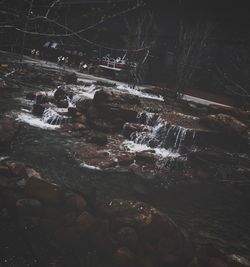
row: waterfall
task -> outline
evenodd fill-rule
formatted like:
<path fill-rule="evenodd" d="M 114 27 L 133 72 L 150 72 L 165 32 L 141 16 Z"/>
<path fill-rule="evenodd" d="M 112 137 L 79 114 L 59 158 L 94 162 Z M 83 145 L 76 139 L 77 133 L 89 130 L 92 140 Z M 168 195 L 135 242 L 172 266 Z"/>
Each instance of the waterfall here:
<path fill-rule="evenodd" d="M 42 121 L 49 124 L 54 125 L 58 125 L 60 126 L 64 121 L 65 123 L 66 117 L 59 114 L 57 112 L 50 108 L 48 108 L 44 110 L 42 117 Z"/>
<path fill-rule="evenodd" d="M 170 148 L 178 152 L 185 141 L 187 133 L 192 130 L 183 127 L 171 124 L 165 121 L 156 114 L 147 112 L 143 112 L 138 115 L 138 120 L 145 125 L 142 132 L 133 132 L 130 137 L 132 141 L 138 144 L 142 145 L 146 145 L 153 148 L 163 148 L 168 149 Z"/>

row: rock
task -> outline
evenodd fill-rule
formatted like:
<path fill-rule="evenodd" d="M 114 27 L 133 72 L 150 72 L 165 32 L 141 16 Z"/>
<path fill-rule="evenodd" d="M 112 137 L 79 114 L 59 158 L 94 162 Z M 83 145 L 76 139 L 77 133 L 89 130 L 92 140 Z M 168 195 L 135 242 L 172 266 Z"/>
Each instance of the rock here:
<path fill-rule="evenodd" d="M 134 155 L 132 154 L 126 154 L 124 155 L 120 155 L 117 157 L 119 166 L 127 166 L 131 165 L 134 161 Z"/>
<path fill-rule="evenodd" d="M 140 104 L 140 101 L 138 97 L 133 96 L 125 94 L 118 93 L 110 90 L 101 90 L 96 92 L 94 96 L 93 103 L 97 110 L 96 117 L 100 119 L 103 119 L 108 122 L 113 124 L 116 128 L 120 130 L 125 122 L 137 122 L 137 109 Z"/>
<path fill-rule="evenodd" d="M 63 190 L 57 185 L 55 184 L 50 183 L 44 180 L 36 178 L 37 177 L 30 177 L 27 181 L 27 182 L 24 189 L 25 191 L 25 195 L 31 197 L 33 197 L 41 201 L 48 203 L 56 204 L 61 202 L 64 194 Z"/>
<path fill-rule="evenodd" d="M 224 133 L 228 135 L 229 134 L 237 135 L 239 136 L 246 137 L 247 133 L 247 126 L 233 117 L 228 115 L 222 114 L 217 114 L 215 115 L 209 115 L 205 117 L 200 119 L 200 123 L 208 127 Z"/>
<path fill-rule="evenodd" d="M 34 101 L 35 99 L 35 104 L 44 104 L 49 102 L 50 100 L 48 96 L 44 94 L 38 94 L 37 96 L 36 94 Z"/>
<path fill-rule="evenodd" d="M 65 226 L 73 226 L 71 225 L 75 224 L 77 217 L 77 216 L 76 212 L 68 212 L 70 213 L 66 213 L 63 217 L 62 220 L 62 224 Z"/>
<path fill-rule="evenodd" d="M 68 108 L 68 100 L 67 99 L 63 99 L 58 101 L 57 100 L 56 104 L 58 108 Z"/>
<path fill-rule="evenodd" d="M 25 168 L 26 177 L 29 178 L 34 177 L 38 179 L 42 179 L 39 173 L 32 168 L 28 167 Z"/>
<path fill-rule="evenodd" d="M 123 127 L 123 135 L 127 138 L 129 139 L 132 133 L 135 132 L 140 132 L 144 130 L 145 125 L 141 124 L 133 123 L 125 123 Z"/>
<path fill-rule="evenodd" d="M 72 121 L 73 123 L 77 123 L 86 124 L 87 119 L 85 115 L 82 114 L 77 112 L 76 116 L 74 117 Z"/>
<path fill-rule="evenodd" d="M 91 214 L 86 211 L 84 211 L 84 212 L 80 214 L 76 220 L 76 223 L 78 231 L 81 234 L 85 234 L 90 232 L 93 227 L 95 223 L 95 219 L 94 218 Z"/>
<path fill-rule="evenodd" d="M 12 175 L 12 174 L 9 168 L 6 164 L 1 164 L 0 167 L 0 176 L 11 177 Z"/>
<path fill-rule="evenodd" d="M 40 104 L 33 104 L 32 113 L 37 116 L 41 117 L 43 115 L 45 108 L 45 107 Z"/>
<path fill-rule="evenodd" d="M 114 255 L 113 262 L 114 260 L 114 265 L 118 267 L 133 267 L 135 263 L 135 255 L 126 247 L 120 247 L 116 252 Z"/>
<path fill-rule="evenodd" d="M 64 86 L 61 86 L 57 88 L 54 94 L 54 98 L 57 102 L 63 100 L 67 100 L 67 94 L 66 90 Z"/>
<path fill-rule="evenodd" d="M 92 99 L 82 99 L 78 101 L 77 100 L 76 107 L 79 112 L 86 113 L 89 108 L 92 104 Z"/>
<path fill-rule="evenodd" d="M 154 155 L 154 154 L 143 151 L 141 152 L 136 152 L 135 160 L 139 163 L 148 165 L 149 164 L 155 164 L 156 160 L 155 156 Z"/>
<path fill-rule="evenodd" d="M 104 220 L 99 220 L 97 223 L 96 228 L 91 237 L 92 242 L 96 250 L 102 255 L 111 257 L 115 251 L 116 247 L 115 243 L 109 230 L 109 225 L 108 221 Z"/>
<path fill-rule="evenodd" d="M 77 228 L 76 228 L 73 226 L 61 226 L 56 231 L 55 230 L 54 237 L 58 244 L 58 245 L 62 246 L 61 245 L 69 247 L 73 244 L 76 244 L 79 240 L 79 234 Z"/>
<path fill-rule="evenodd" d="M 15 136 L 17 130 L 14 123 L 15 122 L 10 119 L 6 118 L 0 120 L 0 152 L 3 152 L 7 150 L 10 146 L 12 141 Z"/>
<path fill-rule="evenodd" d="M 87 129 L 86 125 L 82 123 L 76 122 L 77 123 L 73 123 L 70 128 L 72 131 L 83 131 Z"/>
<path fill-rule="evenodd" d="M 141 165 L 136 163 L 132 163 L 130 166 L 130 171 L 131 169 L 132 173 L 139 177 L 144 179 L 153 180 L 153 179 L 166 176 L 166 172 L 165 174 L 163 170 L 161 171 L 160 171 L 153 165 Z"/>
<path fill-rule="evenodd" d="M 71 72 L 67 72 L 67 73 L 62 76 L 64 77 L 62 77 L 64 82 L 67 84 L 77 84 L 77 77 L 76 73 L 73 72 L 69 73 Z"/>
<path fill-rule="evenodd" d="M 36 98 L 36 94 L 34 93 L 27 93 L 26 95 L 26 99 L 34 101 Z"/>
<path fill-rule="evenodd" d="M 125 246 L 126 246 L 133 249 L 133 248 L 137 247 L 138 243 L 138 237 L 136 232 L 134 228 L 130 227 L 122 227 L 118 233 L 118 239 L 120 243 L 120 245 Z"/>
<path fill-rule="evenodd" d="M 62 217 L 63 219 L 64 213 L 62 207 L 63 206 L 55 205 L 57 206 L 53 205 L 50 204 L 49 206 L 48 204 L 44 212 L 44 216 L 46 219 L 56 221 L 60 223 L 62 222 Z"/>
<path fill-rule="evenodd" d="M 139 97 L 134 95 L 126 94 L 119 93 L 111 90 L 106 90 L 102 89 L 102 90 L 97 91 L 94 96 L 93 102 L 96 106 L 100 106 L 105 105 L 108 103 L 114 103 L 130 105 L 141 105 Z"/>
<path fill-rule="evenodd" d="M 225 256 L 225 260 L 229 267 L 250 267 L 250 261 L 243 257 L 238 255 L 233 254 L 231 255 L 227 255 Z"/>
<path fill-rule="evenodd" d="M 41 216 L 42 211 L 43 213 L 43 208 L 41 203 L 39 200 L 35 199 L 19 199 L 16 203 L 17 210 L 20 215 L 38 216 Z"/>
<path fill-rule="evenodd" d="M 209 267 L 229 267 L 224 261 L 218 258 L 210 258 L 208 261 L 206 266 Z"/>
<path fill-rule="evenodd" d="M 234 107 L 230 107 L 213 104 L 208 106 L 208 111 L 213 114 L 224 114 L 235 117 L 239 120 L 243 122 L 247 122 L 249 118 L 250 113 L 239 108 Z"/>
<path fill-rule="evenodd" d="M 107 136 L 103 134 L 92 134 L 92 135 L 86 138 L 86 142 L 88 143 L 92 143 L 96 144 L 100 146 L 106 145 L 108 142 Z"/>
<path fill-rule="evenodd" d="M 174 258 L 176 266 L 184 266 L 188 264 L 194 256 L 193 248 L 189 246 L 186 238 L 178 227 L 167 215 L 162 213 L 156 209 L 142 202 L 134 201 L 130 201 L 119 199 L 114 199 L 107 205 L 99 209 L 99 215 L 110 219 L 112 229 L 120 228 L 127 226 L 132 227 L 137 232 L 139 243 L 141 238 L 144 243 L 158 244 L 158 250 L 161 256 L 162 262 L 166 261 L 165 255 L 171 255 L 172 259 Z"/>
<path fill-rule="evenodd" d="M 71 211 L 78 213 L 81 213 L 85 211 L 86 209 L 87 204 L 84 198 L 77 194 L 72 194 L 68 196 L 67 196 L 65 201 L 65 205 L 68 210 Z"/>
<path fill-rule="evenodd" d="M 76 107 L 68 107 L 68 115 L 72 117 L 75 117 L 77 113 L 77 111 Z"/>

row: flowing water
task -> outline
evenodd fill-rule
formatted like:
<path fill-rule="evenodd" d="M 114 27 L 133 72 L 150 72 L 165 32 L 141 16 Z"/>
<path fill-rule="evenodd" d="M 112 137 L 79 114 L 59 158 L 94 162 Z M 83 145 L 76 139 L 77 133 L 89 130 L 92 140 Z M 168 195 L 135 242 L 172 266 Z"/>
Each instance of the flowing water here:
<path fill-rule="evenodd" d="M 42 118 L 36 118 L 28 112 L 21 111 L 28 106 L 24 104 L 24 95 L 29 92 L 31 88 L 23 88 L 18 90 L 1 92 L 0 103 L 0 115 L 9 112 L 17 112 L 17 118 L 21 123 L 21 127 L 10 152 L 1 156 L 1 160 L 13 160 L 23 162 L 32 166 L 45 178 L 67 187 L 87 192 L 91 191 L 94 186 L 97 190 L 97 196 L 99 200 L 109 200 L 116 197 L 122 198 L 143 200 L 167 213 L 181 226 L 186 230 L 198 246 L 210 244 L 222 249 L 228 253 L 238 253 L 246 257 L 250 257 L 250 213 L 248 192 L 240 189 L 215 185 L 195 185 L 154 192 L 150 185 L 146 184 L 152 192 L 146 197 L 138 196 L 132 189 L 134 183 L 145 183 L 128 173 L 121 173 L 103 172 L 99 170 L 83 167 L 74 158 L 71 152 L 72 145 L 80 141 L 72 137 L 65 136 L 54 130 L 61 124 L 64 117 L 53 110 L 46 109 Z M 148 115 L 144 134 L 134 136 L 130 144 L 131 148 L 137 149 L 141 146 L 155 147 L 161 152 L 174 153 L 178 156 L 178 152 L 189 130 L 182 128 L 173 127 L 164 123 L 153 114 Z M 168 143 L 169 135 L 171 140 L 171 144 Z M 158 141 L 153 144 L 154 139 Z"/>

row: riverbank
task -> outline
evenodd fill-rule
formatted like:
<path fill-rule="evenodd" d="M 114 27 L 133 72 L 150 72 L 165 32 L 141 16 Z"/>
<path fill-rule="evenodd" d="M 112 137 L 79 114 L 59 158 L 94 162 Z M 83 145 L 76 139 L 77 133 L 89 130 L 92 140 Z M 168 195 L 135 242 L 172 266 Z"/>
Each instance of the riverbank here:
<path fill-rule="evenodd" d="M 175 98 L 166 95 L 160 96 L 162 89 L 132 90 L 129 86 L 112 81 L 99 83 L 88 80 L 88 75 L 76 73 L 76 84 L 64 85 L 66 72 L 49 62 L 46 68 L 37 61 L 35 65 L 28 63 L 7 80 L 9 86 L 1 89 L 1 116 L 11 118 L 18 129 L 14 137 L 12 136 L 11 149 L 0 153 L 5 162 L 23 162 L 37 169 L 45 179 L 87 194 L 95 187 L 98 201 L 110 201 L 115 198 L 129 199 L 135 201 L 143 201 L 167 213 L 182 227 L 186 229 L 198 248 L 214 246 L 225 254 L 236 253 L 247 257 L 249 249 L 249 215 L 248 201 L 249 161 L 246 149 L 244 152 L 245 128 L 240 124 L 242 131 L 237 132 L 231 128 L 222 128 L 222 133 L 216 129 L 211 129 L 207 123 L 200 123 L 200 118 L 218 111 L 218 107 L 199 106 L 193 103 L 177 102 Z M 246 112 L 224 108 L 223 112 L 234 114 L 240 123 L 248 125 Z M 14 66 L 11 62 L 5 70 L 1 69 L 3 75 L 12 71 Z M 34 105 L 43 111 L 40 115 L 34 113 Z M 224 133 L 230 130 L 231 134 L 226 138 Z M 162 138 L 168 136 L 165 143 Z M 163 158 L 165 165 L 161 165 Z"/>

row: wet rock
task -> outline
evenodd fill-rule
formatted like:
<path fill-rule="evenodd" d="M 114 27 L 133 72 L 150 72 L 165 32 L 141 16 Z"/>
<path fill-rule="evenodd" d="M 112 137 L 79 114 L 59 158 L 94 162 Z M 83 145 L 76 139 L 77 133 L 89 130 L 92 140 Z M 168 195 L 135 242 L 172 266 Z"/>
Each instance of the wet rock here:
<path fill-rule="evenodd" d="M 77 213 L 81 213 L 86 210 L 87 203 L 86 202 L 84 198 L 77 194 L 72 194 L 68 196 L 67 195 L 65 202 L 66 207 L 69 211 L 73 211 Z"/>
<path fill-rule="evenodd" d="M 143 130 L 145 126 L 146 125 L 134 123 L 125 123 L 123 127 L 123 135 L 127 138 L 129 139 L 132 133 L 135 132 L 139 132 L 143 131 Z"/>
<path fill-rule="evenodd" d="M 86 124 L 87 119 L 86 116 L 80 113 L 77 113 L 75 117 L 74 117 L 72 121 L 73 123 L 77 123 Z"/>
<path fill-rule="evenodd" d="M 85 234 L 89 232 L 93 227 L 95 223 L 95 219 L 94 218 L 91 214 L 86 211 L 84 211 L 84 212 L 80 214 L 76 220 L 77 228 L 80 234 Z"/>
<path fill-rule="evenodd" d="M 6 118 L 0 120 L 0 152 L 2 152 L 9 148 L 10 144 L 11 146 L 11 141 L 12 141 L 15 135 L 17 130 L 13 120 Z"/>
<path fill-rule="evenodd" d="M 127 94 L 123 94 L 109 90 L 100 90 L 96 92 L 94 96 L 93 102 L 96 106 L 100 106 L 105 105 L 109 103 L 114 103 L 130 105 L 141 105 L 140 100 L 138 96 L 135 96 Z"/>
<path fill-rule="evenodd" d="M 122 227 L 118 233 L 118 239 L 121 245 L 126 246 L 133 249 L 134 248 L 136 248 L 138 244 L 138 237 L 136 232 L 134 228 L 130 227 L 126 226 L 128 227 Z"/>
<path fill-rule="evenodd" d="M 79 240 L 79 233 L 77 228 L 73 226 L 61 226 L 56 230 L 54 234 L 54 238 L 57 242 L 58 245 L 62 246 L 66 245 L 65 246 L 69 247 L 73 244 L 76 244 Z"/>
<path fill-rule="evenodd" d="M 43 201 L 47 203 L 51 203 L 53 204 L 60 203 L 62 200 L 64 192 L 63 191 L 58 185 L 50 183 L 44 180 L 36 178 L 37 177 L 30 177 L 27 181 L 27 182 L 24 189 L 25 191 L 26 196 L 33 197 L 41 201 Z"/>
<path fill-rule="evenodd" d="M 33 104 L 32 113 L 37 116 L 41 117 L 43 115 L 45 108 L 43 105 L 39 104 Z"/>
<path fill-rule="evenodd" d="M 32 216 L 36 215 L 37 216 L 41 216 L 41 214 L 43 211 L 43 207 L 40 201 L 36 199 L 19 199 L 16 203 L 17 210 L 20 215 L 27 215 Z"/>
<path fill-rule="evenodd" d="M 224 261 L 218 258 L 210 258 L 207 263 L 206 266 L 209 267 L 229 267 Z"/>
<path fill-rule="evenodd" d="M 65 99 L 63 99 L 58 101 L 57 100 L 56 104 L 58 108 L 68 108 L 68 101 Z"/>
<path fill-rule="evenodd" d="M 42 179 L 39 173 L 32 168 L 28 167 L 25 168 L 26 177 L 29 178 L 34 177 L 38 179 Z"/>
<path fill-rule="evenodd" d="M 43 94 L 38 94 L 37 96 L 36 94 L 34 101 L 35 99 L 35 104 L 44 104 L 49 102 L 50 100 L 50 99 L 47 95 Z"/>
<path fill-rule="evenodd" d="M 243 123 L 239 121 L 235 118 L 231 116 L 223 114 L 217 114 L 215 115 L 209 115 L 206 117 L 200 119 L 200 123 L 210 128 L 217 130 L 226 134 L 230 134 L 237 135 L 244 137 L 246 136 L 247 132 L 247 126 Z"/>
<path fill-rule="evenodd" d="M 68 107 L 68 115 L 72 117 L 75 117 L 77 113 L 77 111 L 76 107 Z"/>
<path fill-rule="evenodd" d="M 26 99 L 34 101 L 36 98 L 36 94 L 34 93 L 27 93 L 26 95 Z"/>
<path fill-rule="evenodd" d="M 61 87 L 58 87 L 54 94 L 54 99 L 58 102 L 62 100 L 67 100 L 67 95 L 66 88 L 63 86 L 59 86 Z"/>
<path fill-rule="evenodd" d="M 94 129 L 105 133 L 112 133 L 116 131 L 117 129 L 117 128 L 113 123 L 106 121 L 105 121 L 102 119 L 95 119 L 91 121 L 89 121 L 89 125 Z"/>
<path fill-rule="evenodd" d="M 87 143 L 92 143 L 96 144 L 100 146 L 106 145 L 108 142 L 107 136 L 103 134 L 92 134 L 92 135 L 87 137 L 86 140 Z"/>
<path fill-rule="evenodd" d="M 225 260 L 229 267 L 250 267 L 250 261 L 245 258 L 241 256 L 234 254 L 230 255 L 225 256 Z"/>
<path fill-rule="evenodd" d="M 79 112 L 86 113 L 89 108 L 92 104 L 92 99 L 83 99 L 79 100 L 76 104 L 76 107 Z"/>
<path fill-rule="evenodd" d="M 91 240 L 94 246 L 101 255 L 107 256 L 111 257 L 114 252 L 115 252 L 116 246 L 115 242 L 112 237 L 112 235 L 109 229 L 109 225 L 108 221 L 104 220 L 99 220 L 96 226 L 96 228 L 91 237 Z"/>
<path fill-rule="evenodd" d="M 166 173 L 163 171 L 165 170 L 159 170 L 153 165 L 143 165 L 135 163 L 134 163 L 130 165 L 130 169 L 135 175 L 144 179 L 152 180 L 158 177 L 158 178 L 164 176 L 162 177 L 166 176 Z"/>
<path fill-rule="evenodd" d="M 77 217 L 77 216 L 76 212 L 68 212 L 70 213 L 66 213 L 63 217 L 62 220 L 62 224 L 65 226 L 70 226 L 74 224 L 75 224 Z"/>
<path fill-rule="evenodd" d="M 130 166 L 134 161 L 134 155 L 130 154 L 126 154 L 124 155 L 120 155 L 117 157 L 119 166 Z"/>
<path fill-rule="evenodd" d="M 13 176 L 12 175 L 12 174 L 9 168 L 6 164 L 1 164 L 0 167 L 0 176 L 9 177 Z"/>
<path fill-rule="evenodd" d="M 135 255 L 128 249 L 130 248 L 124 247 L 120 247 L 116 252 L 114 255 L 114 262 L 115 266 L 120 267 L 133 267 L 135 263 Z"/>
<path fill-rule="evenodd" d="M 156 160 L 155 156 L 154 155 L 154 154 L 142 151 L 143 152 L 136 152 L 135 160 L 140 163 L 143 164 L 155 164 Z"/>
<path fill-rule="evenodd" d="M 55 206 L 56 205 L 51 205 L 51 202 L 46 208 L 44 212 L 44 217 L 49 220 L 59 221 L 57 222 L 61 223 L 64 213 L 62 206 L 57 205 Z"/>
<path fill-rule="evenodd" d="M 231 116 L 232 116 L 243 122 L 247 122 L 250 116 L 249 112 L 243 110 L 239 108 L 233 107 L 229 107 L 213 104 L 208 106 L 208 111 L 213 114 L 225 114 Z"/>
<path fill-rule="evenodd" d="M 75 123 L 71 124 L 70 130 L 75 131 L 83 131 L 87 129 L 86 125 L 82 123 L 76 122 L 78 123 Z"/>
<path fill-rule="evenodd" d="M 68 72 L 64 74 L 62 78 L 63 78 L 63 81 L 67 84 L 77 84 L 77 77 L 76 73 L 72 72 L 70 73 Z"/>

